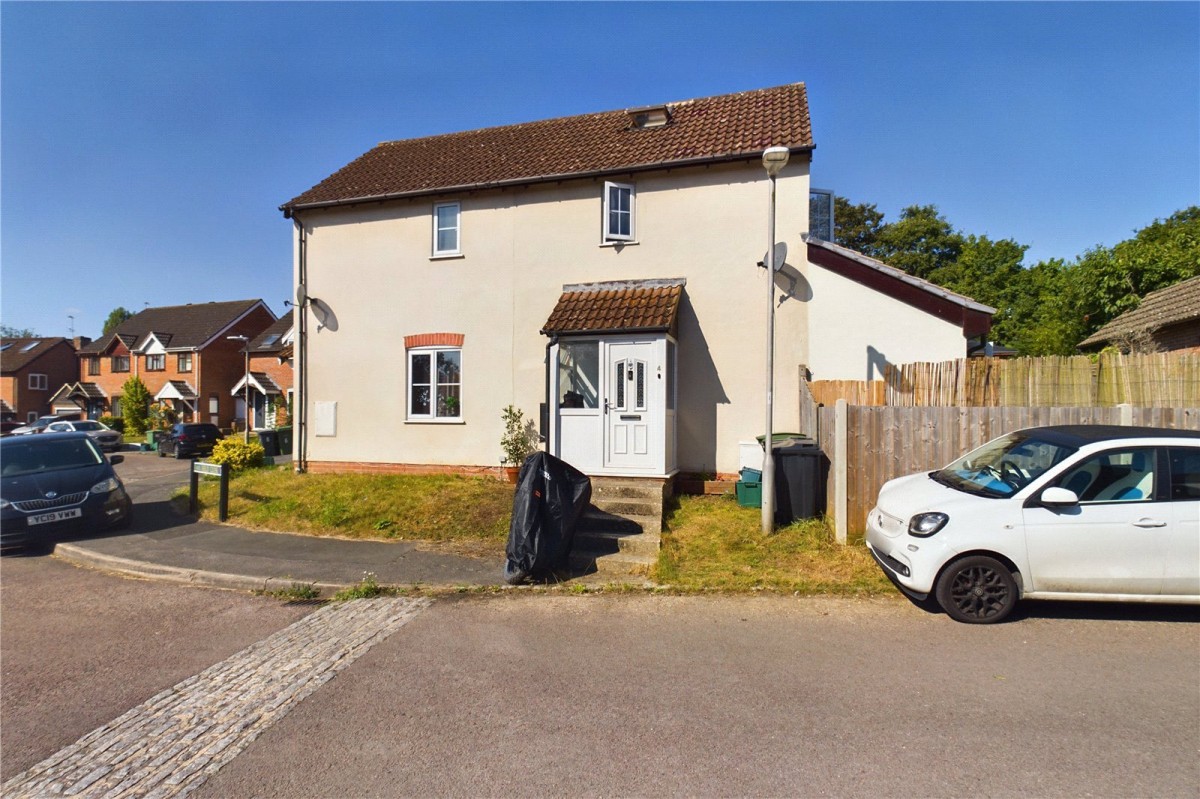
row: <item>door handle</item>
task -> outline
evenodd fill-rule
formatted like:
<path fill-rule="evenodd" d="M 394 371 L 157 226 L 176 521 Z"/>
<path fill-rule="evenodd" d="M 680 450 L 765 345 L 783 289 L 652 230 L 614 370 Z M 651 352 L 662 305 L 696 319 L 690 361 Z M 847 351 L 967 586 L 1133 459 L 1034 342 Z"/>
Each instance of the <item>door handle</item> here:
<path fill-rule="evenodd" d="M 1133 523 L 1134 526 L 1141 528 L 1158 528 L 1165 527 L 1167 523 L 1164 521 L 1158 521 L 1147 518 L 1143 518 Z"/>
<path fill-rule="evenodd" d="M 604 410 L 604 415 L 608 415 L 610 407 L 608 398 L 605 398 L 604 403 L 603 412 Z"/>

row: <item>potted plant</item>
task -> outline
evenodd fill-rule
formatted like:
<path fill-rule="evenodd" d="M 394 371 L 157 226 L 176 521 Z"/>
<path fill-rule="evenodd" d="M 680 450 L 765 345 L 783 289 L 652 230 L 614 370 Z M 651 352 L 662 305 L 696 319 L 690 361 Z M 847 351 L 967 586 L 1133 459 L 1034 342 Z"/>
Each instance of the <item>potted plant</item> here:
<path fill-rule="evenodd" d="M 520 467 L 526 458 L 538 448 L 538 437 L 532 421 L 526 420 L 521 410 L 510 405 L 503 409 L 502 414 L 505 430 L 500 442 L 503 453 L 502 468 L 506 478 L 511 484 L 516 482 Z"/>

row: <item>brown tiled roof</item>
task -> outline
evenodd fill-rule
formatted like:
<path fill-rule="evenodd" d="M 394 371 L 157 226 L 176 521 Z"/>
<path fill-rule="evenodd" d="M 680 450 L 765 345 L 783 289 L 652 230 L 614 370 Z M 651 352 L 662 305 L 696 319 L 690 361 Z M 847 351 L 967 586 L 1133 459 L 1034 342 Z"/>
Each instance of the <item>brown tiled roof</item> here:
<path fill-rule="evenodd" d="M 1143 331 L 1155 331 L 1172 324 L 1200 318 L 1200 275 L 1149 293 L 1142 299 L 1137 307 L 1116 317 L 1078 345 L 1084 347 L 1105 343 L 1122 336 Z"/>
<path fill-rule="evenodd" d="M 0 342 L 0 346 L 7 345 L 5 349 L 0 350 L 0 371 L 7 373 L 15 372 L 23 368 L 51 350 L 55 346 L 64 342 L 73 349 L 71 341 L 62 337 L 39 338 L 3 338 Z M 28 345 L 35 345 L 27 350 Z"/>
<path fill-rule="evenodd" d="M 135 315 L 118 326 L 114 332 L 95 341 L 80 350 L 80 354 L 96 354 L 105 352 L 115 336 L 119 338 L 132 350 L 142 345 L 149 334 L 154 333 L 164 345 L 173 350 L 192 350 L 202 345 L 257 305 L 262 304 L 262 300 L 243 300 L 239 301 L 215 302 L 148 308 Z"/>
<path fill-rule="evenodd" d="M 294 319 L 292 314 L 287 312 L 250 342 L 250 353 L 255 354 L 271 354 L 279 352 L 284 346 L 283 336 L 293 327 Z"/>
<path fill-rule="evenodd" d="M 795 83 L 772 88 L 670 103 L 670 122 L 660 127 L 635 128 L 630 111 L 618 110 L 406 140 L 383 142 L 312 188 L 280 206 L 287 216 L 294 209 L 356 201 L 538 182 L 576 176 L 614 174 L 673 165 L 699 164 L 758 157 L 767 146 L 786 146 L 797 152 L 814 147 L 804 83 Z"/>
<path fill-rule="evenodd" d="M 567 285 L 540 333 L 548 335 L 564 335 L 590 333 L 666 331 L 675 334 L 678 309 L 686 281 L 682 278 L 662 280 L 636 280 L 586 284 Z"/>

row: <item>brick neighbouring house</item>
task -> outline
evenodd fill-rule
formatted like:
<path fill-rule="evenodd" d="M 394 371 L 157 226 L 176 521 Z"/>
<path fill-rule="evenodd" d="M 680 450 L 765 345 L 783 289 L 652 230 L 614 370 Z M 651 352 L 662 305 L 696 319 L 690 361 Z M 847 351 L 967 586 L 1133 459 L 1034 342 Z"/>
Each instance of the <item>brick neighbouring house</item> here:
<path fill-rule="evenodd" d="M 55 388 L 64 382 L 73 380 L 78 371 L 77 347 L 91 342 L 88 338 L 37 337 L 33 338 L 5 338 L 0 341 L 0 417 L 5 421 L 31 422 L 42 416 L 51 414 L 51 401 Z"/>
<path fill-rule="evenodd" d="M 286 424 L 289 419 L 293 389 L 293 317 L 289 314 L 280 318 L 250 342 L 249 359 L 249 377 L 251 414 L 250 421 L 252 429 L 272 429 Z M 243 376 L 230 390 L 233 396 L 244 400 L 247 376 Z"/>
<path fill-rule="evenodd" d="M 277 319 L 261 299 L 147 308 L 119 325 L 115 331 L 78 350 L 77 381 L 62 385 L 51 400 L 56 413 L 73 412 L 92 419 L 107 414 L 122 416 L 121 399 L 124 383 L 133 376 L 139 376 L 156 402 L 164 402 L 177 411 L 181 420 L 213 422 L 221 427 L 231 427 L 236 417 L 236 404 L 229 391 L 245 375 L 244 343 L 228 337 L 242 335 L 252 340 Z"/>

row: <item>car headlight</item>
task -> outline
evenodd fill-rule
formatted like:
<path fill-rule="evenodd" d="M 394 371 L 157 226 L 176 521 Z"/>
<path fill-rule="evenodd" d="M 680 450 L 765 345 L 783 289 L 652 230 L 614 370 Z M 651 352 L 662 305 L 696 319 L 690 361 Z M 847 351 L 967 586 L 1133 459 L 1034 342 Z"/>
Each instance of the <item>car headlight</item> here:
<path fill-rule="evenodd" d="M 120 487 L 120 483 L 114 478 L 109 478 L 92 486 L 90 492 L 94 494 L 100 494 L 109 493 L 116 490 Z"/>
<path fill-rule="evenodd" d="M 949 520 L 948 514 L 938 512 L 917 514 L 910 519 L 908 530 L 909 534 L 918 537 L 925 537 L 932 536 L 943 528 Z"/>
<path fill-rule="evenodd" d="M 0 509 L 6 509 L 10 506 L 10 502 L 6 499 L 0 498 Z"/>

